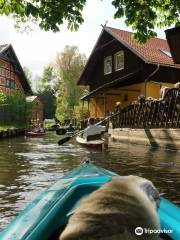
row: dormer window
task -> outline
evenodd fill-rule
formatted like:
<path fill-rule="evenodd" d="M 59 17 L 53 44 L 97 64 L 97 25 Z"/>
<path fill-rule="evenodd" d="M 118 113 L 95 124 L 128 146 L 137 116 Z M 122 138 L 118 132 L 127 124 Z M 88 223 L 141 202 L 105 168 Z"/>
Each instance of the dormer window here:
<path fill-rule="evenodd" d="M 115 70 L 116 71 L 118 71 L 124 69 L 124 51 L 122 50 L 120 51 L 118 51 L 114 56 L 114 63 L 115 65 L 114 64 Z"/>
<path fill-rule="evenodd" d="M 109 56 L 105 58 L 104 61 L 104 75 L 106 75 L 112 73 L 112 56 Z"/>

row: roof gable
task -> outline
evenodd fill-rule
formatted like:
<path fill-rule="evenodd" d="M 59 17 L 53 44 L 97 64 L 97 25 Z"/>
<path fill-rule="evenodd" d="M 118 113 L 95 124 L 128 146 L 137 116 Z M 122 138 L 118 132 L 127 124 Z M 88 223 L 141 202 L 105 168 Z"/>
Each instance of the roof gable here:
<path fill-rule="evenodd" d="M 104 26 L 102 30 L 100 35 L 89 57 L 85 67 L 77 83 L 79 85 L 87 85 L 88 83 L 88 75 L 93 72 L 93 69 L 96 65 L 98 54 L 97 55 L 98 50 L 102 49 L 103 48 L 108 48 L 110 47 L 109 42 L 110 44 L 116 41 L 117 41 L 126 48 L 141 59 L 143 61 L 146 63 L 156 65 L 157 65 L 179 69 L 180 69 L 180 64 L 175 64 L 171 56 L 169 56 L 170 50 L 167 41 L 163 39 L 157 38 L 152 38 L 149 40 L 144 44 L 140 45 L 136 40 L 132 38 L 132 32 L 121 30 L 114 28 Z M 104 40 L 103 38 L 106 34 L 106 40 L 108 34 L 108 41 L 106 42 L 102 41 Z"/>
<path fill-rule="evenodd" d="M 27 94 L 32 92 L 31 88 L 27 79 L 20 63 L 13 48 L 11 44 L 3 44 L 5 45 L 0 45 L 0 58 L 1 58 L 9 62 L 14 66 L 15 70 L 20 77 L 20 79 L 22 86 Z"/>
<path fill-rule="evenodd" d="M 157 38 L 152 38 L 149 40 L 144 44 L 140 45 L 137 41 L 132 38 L 132 32 L 125 31 L 114 28 L 109 27 L 105 27 L 104 30 L 108 32 L 110 34 L 120 42 L 132 51 L 137 55 L 144 61 L 148 63 L 163 65 L 166 65 L 170 67 L 180 68 L 180 64 L 174 64 L 173 59 L 163 52 L 163 50 L 169 52 L 170 52 L 170 50 L 167 41 L 163 39 Z"/>

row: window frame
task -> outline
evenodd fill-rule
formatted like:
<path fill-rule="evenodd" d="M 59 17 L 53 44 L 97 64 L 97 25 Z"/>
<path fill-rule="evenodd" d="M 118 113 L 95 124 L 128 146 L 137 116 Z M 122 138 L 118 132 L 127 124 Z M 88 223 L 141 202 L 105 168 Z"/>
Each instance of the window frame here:
<path fill-rule="evenodd" d="M 15 80 L 11 79 L 10 86 L 11 89 L 15 89 L 16 88 L 16 84 Z"/>
<path fill-rule="evenodd" d="M 112 56 L 108 56 L 104 58 L 104 75 L 106 75 L 111 74 L 113 69 L 112 66 Z M 107 63 L 110 59 L 111 63 L 111 68 L 108 72 L 107 69 Z"/>
<path fill-rule="evenodd" d="M 6 82 L 5 87 L 7 88 L 11 88 L 11 79 L 10 78 L 6 78 Z"/>
<path fill-rule="evenodd" d="M 119 71 L 124 69 L 124 54 L 124 50 L 121 50 L 117 52 L 114 54 L 114 69 L 115 71 Z M 123 63 L 122 64 L 123 66 L 119 67 L 117 65 L 117 58 L 119 55 L 123 55 Z"/>

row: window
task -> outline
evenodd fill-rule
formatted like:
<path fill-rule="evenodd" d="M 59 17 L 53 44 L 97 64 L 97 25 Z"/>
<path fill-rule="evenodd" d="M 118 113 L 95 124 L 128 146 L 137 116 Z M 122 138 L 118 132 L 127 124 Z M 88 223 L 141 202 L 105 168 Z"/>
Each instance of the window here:
<path fill-rule="evenodd" d="M 115 72 L 116 71 L 123 69 L 124 69 L 124 51 L 122 50 L 118 52 L 114 55 L 115 68 Z"/>
<path fill-rule="evenodd" d="M 113 57 L 109 56 L 105 58 L 104 61 L 104 75 L 112 73 L 112 58 Z"/>
<path fill-rule="evenodd" d="M 6 79 L 2 77 L 0 77 L 0 84 L 1 86 L 5 86 L 6 82 Z"/>
<path fill-rule="evenodd" d="M 15 89 L 15 81 L 10 79 L 6 79 L 6 88 L 11 88 Z"/>
<path fill-rule="evenodd" d="M 11 81 L 10 87 L 14 89 L 15 89 L 15 82 L 16 81 L 12 80 Z"/>
<path fill-rule="evenodd" d="M 10 79 L 6 79 L 6 88 L 10 88 L 11 83 Z"/>

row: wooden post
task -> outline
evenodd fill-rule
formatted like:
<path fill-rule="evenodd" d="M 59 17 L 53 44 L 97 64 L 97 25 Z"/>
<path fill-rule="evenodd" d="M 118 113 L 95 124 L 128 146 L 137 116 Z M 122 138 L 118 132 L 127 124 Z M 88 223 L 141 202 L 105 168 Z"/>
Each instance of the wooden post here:
<path fill-rule="evenodd" d="M 84 111 L 84 100 L 82 100 L 82 115 Z"/>
<path fill-rule="evenodd" d="M 89 101 L 90 99 L 89 98 L 87 99 L 88 103 L 88 112 L 90 116 L 89 105 Z"/>
<path fill-rule="evenodd" d="M 107 106 L 106 105 L 107 101 L 106 103 L 106 96 L 104 92 L 104 117 L 106 117 Z"/>
<path fill-rule="evenodd" d="M 97 97 L 95 97 L 95 116 L 97 119 Z"/>

